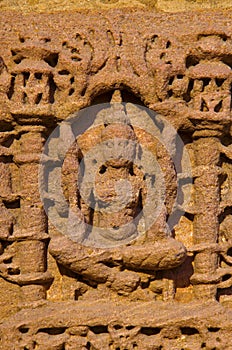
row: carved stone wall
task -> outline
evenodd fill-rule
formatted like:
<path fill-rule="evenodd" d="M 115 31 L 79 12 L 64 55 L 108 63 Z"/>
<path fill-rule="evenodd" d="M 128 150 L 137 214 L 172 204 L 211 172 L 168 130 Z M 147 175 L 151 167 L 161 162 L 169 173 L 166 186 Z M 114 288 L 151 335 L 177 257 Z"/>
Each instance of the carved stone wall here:
<path fill-rule="evenodd" d="M 37 350 L 108 349 L 120 350 L 137 349 L 231 349 L 232 313 L 232 156 L 231 133 L 232 43 L 232 15 L 228 12 L 202 12 L 175 14 L 165 14 L 139 9 L 111 9 L 104 11 L 46 14 L 1 13 L 0 84 L 0 255 L 0 315 L 0 349 Z M 75 186 L 78 173 L 77 165 L 85 154 L 102 140 L 107 141 L 110 133 L 147 147 L 156 160 L 163 176 L 165 192 L 160 214 L 154 225 L 146 232 L 131 242 L 126 241 L 116 247 L 98 247 L 74 241 L 59 232 L 47 216 L 53 209 L 54 194 L 58 184 L 54 179 L 58 168 L 62 168 L 64 197 L 73 208 L 81 209 L 86 222 L 94 217 L 90 207 L 85 206 Z M 41 202 L 38 177 L 44 145 L 55 128 L 83 108 L 114 102 L 124 105 L 124 125 L 119 127 L 116 111 L 108 124 L 96 126 L 97 112 L 93 119 L 86 117 L 88 127 L 76 140 L 63 159 L 57 140 L 61 138 L 66 144 L 69 136 L 68 129 L 54 137 L 45 161 L 53 170 L 49 172 L 51 191 L 45 190 L 45 204 Z M 142 207 L 145 218 L 154 215 L 153 201 L 146 214 L 144 202 L 148 181 L 155 181 L 151 172 L 143 179 L 142 169 L 130 167 L 128 176 L 133 177 L 134 197 L 125 215 L 134 216 L 137 207 Z M 153 137 L 146 126 L 144 106 L 160 115 L 159 128 L 169 147 Z M 107 172 L 106 166 L 97 176 L 101 194 L 107 196 L 112 181 L 125 172 Z M 178 219 L 166 230 L 179 185 L 181 189 Z M 172 126 L 183 142 L 183 150 L 178 149 L 172 135 L 167 134 L 166 123 Z M 185 151 L 190 157 L 191 175 L 186 171 Z M 105 217 L 112 229 L 114 217 Z M 186 202 L 185 191 L 192 194 L 190 200 Z M 65 217 L 65 210 L 60 207 L 60 216 Z"/>

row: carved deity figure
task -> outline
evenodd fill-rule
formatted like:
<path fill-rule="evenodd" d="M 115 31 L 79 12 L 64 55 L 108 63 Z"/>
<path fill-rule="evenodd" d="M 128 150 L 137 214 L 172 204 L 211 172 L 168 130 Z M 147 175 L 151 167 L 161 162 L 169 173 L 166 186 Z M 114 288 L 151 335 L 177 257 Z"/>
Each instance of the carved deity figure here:
<path fill-rule="evenodd" d="M 80 192 L 85 193 L 85 198 L 80 200 L 80 208 L 85 214 L 85 221 L 90 225 L 91 231 L 88 236 L 83 238 L 83 243 L 89 245 L 107 247 L 124 244 L 130 242 L 138 236 L 137 227 L 145 196 L 145 188 L 143 180 L 143 174 L 134 163 L 136 155 L 136 150 L 137 146 L 135 133 L 128 120 L 120 123 L 119 119 L 104 125 L 105 126 L 101 133 L 101 138 L 100 150 L 103 163 L 98 170 L 95 176 L 94 188 L 88 190 L 87 184 L 88 176 L 86 181 L 84 173 L 82 181 L 80 181 Z"/>
<path fill-rule="evenodd" d="M 98 138 L 98 143 L 91 153 L 86 151 L 86 142 L 83 134 L 67 154 L 63 166 L 63 188 L 65 196 L 69 202 L 69 224 L 67 237 L 53 238 L 49 248 L 57 261 L 79 274 L 98 283 L 107 282 L 115 286 L 116 290 L 134 290 L 138 286 L 140 278 L 136 271 L 151 271 L 174 268 L 183 262 L 186 256 L 186 249 L 181 243 L 172 238 L 166 223 L 167 210 L 165 204 L 157 199 L 158 194 L 156 191 L 160 184 L 155 182 L 153 174 L 145 174 L 140 167 L 139 159 L 142 155 L 142 150 L 137 140 L 136 134 L 126 114 L 121 106 L 112 110 L 110 114 L 106 117 Z M 118 271 L 119 266 L 126 268 L 131 271 Z M 143 161 L 153 164 L 150 159 L 145 157 Z M 155 214 L 158 207 L 159 215 Z"/>

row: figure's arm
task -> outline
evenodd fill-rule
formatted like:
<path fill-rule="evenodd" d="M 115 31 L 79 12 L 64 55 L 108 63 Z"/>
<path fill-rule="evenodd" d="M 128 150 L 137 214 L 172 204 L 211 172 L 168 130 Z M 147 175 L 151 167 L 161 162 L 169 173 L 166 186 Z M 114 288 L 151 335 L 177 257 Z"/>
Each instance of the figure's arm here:
<path fill-rule="evenodd" d="M 62 169 L 62 187 L 65 198 L 69 203 L 69 204 L 73 206 L 78 204 L 78 188 L 77 184 L 78 174 L 79 163 L 78 156 L 78 146 L 76 142 L 77 141 L 75 141 L 71 148 L 68 151 L 65 157 Z"/>
<path fill-rule="evenodd" d="M 71 147 L 66 154 L 63 165 L 62 170 L 62 187 L 65 198 L 69 205 L 68 223 L 67 230 L 68 230 L 67 235 L 73 240 L 77 242 L 81 242 L 85 239 L 86 229 L 85 216 L 80 207 L 81 200 L 79 188 L 79 182 L 78 180 L 80 168 L 79 166 L 80 158 L 80 150 L 76 141 L 75 141 Z"/>
<path fill-rule="evenodd" d="M 160 239 L 163 239 L 169 236 L 166 223 L 167 214 L 167 210 L 164 201 L 164 196 L 161 183 L 160 185 L 155 175 L 156 174 L 146 174 L 145 178 L 141 192 L 142 203 L 144 222 L 146 234 L 146 241 L 156 241 Z"/>

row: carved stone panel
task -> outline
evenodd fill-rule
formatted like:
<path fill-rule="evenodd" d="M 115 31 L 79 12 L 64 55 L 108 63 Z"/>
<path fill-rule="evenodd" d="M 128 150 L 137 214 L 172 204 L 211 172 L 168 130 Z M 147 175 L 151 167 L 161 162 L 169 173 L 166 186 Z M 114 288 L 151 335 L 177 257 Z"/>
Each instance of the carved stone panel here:
<path fill-rule="evenodd" d="M 115 10 L 30 15 L 2 13 L 0 61 L 0 266 L 0 348 L 6 350 L 143 349 L 231 349 L 232 293 L 232 156 L 231 133 L 232 41 L 232 15 L 227 12 L 203 12 L 176 14 L 164 14 L 143 10 Z"/>

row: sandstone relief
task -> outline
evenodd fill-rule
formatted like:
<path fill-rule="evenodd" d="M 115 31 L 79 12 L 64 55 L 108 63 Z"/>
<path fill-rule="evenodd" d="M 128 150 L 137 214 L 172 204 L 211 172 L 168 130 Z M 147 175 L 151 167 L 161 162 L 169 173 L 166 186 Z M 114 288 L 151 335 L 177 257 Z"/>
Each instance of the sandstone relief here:
<path fill-rule="evenodd" d="M 1 302 L 0 349 L 7 350 L 135 349 L 231 349 L 232 289 L 232 165 L 231 127 L 232 41 L 231 15 L 227 12 L 186 14 L 157 14 L 143 10 L 115 10 L 101 12 L 24 15 L 17 13 L 17 22 L 12 13 L 2 13 L 0 61 L 0 212 L 0 298 Z"/>

